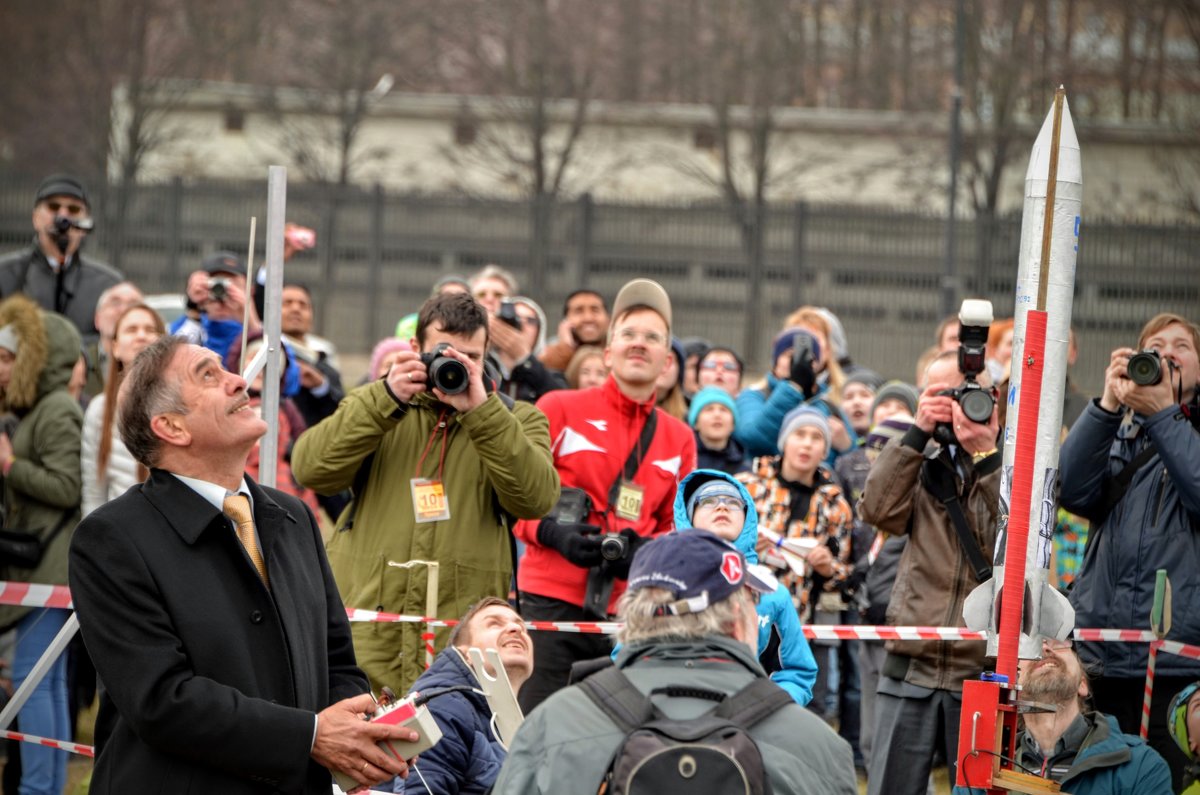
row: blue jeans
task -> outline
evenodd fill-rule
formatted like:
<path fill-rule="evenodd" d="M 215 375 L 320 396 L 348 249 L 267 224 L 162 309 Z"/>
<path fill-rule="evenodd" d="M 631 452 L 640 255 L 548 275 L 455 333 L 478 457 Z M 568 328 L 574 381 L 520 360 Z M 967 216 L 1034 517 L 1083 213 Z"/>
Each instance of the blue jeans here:
<path fill-rule="evenodd" d="M 60 655 L 19 713 L 20 732 L 51 739 L 71 740 L 67 704 L 66 663 L 65 655 Z M 18 622 L 13 667 L 14 687 L 19 688 L 43 653 L 69 618 L 69 611 L 61 609 L 38 609 L 31 612 Z M 22 776 L 18 795 L 61 795 L 67 783 L 67 752 L 28 743 L 21 743 Z"/>

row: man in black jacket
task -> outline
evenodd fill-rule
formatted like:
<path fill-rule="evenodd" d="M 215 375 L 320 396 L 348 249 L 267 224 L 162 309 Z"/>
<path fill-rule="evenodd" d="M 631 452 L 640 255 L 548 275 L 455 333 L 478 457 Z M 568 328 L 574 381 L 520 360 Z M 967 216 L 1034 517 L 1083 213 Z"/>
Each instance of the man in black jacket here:
<path fill-rule="evenodd" d="M 85 347 L 98 342 L 99 334 L 94 321 L 98 302 L 102 293 L 122 280 L 120 272 L 106 265 L 83 257 L 79 251 L 93 225 L 87 191 L 80 179 L 64 174 L 56 174 L 45 178 L 36 190 L 32 218 L 35 235 L 32 247 L 0 259 L 0 298 L 19 292 L 25 293 L 45 310 L 59 313 L 68 317 L 80 332 Z"/>
<path fill-rule="evenodd" d="M 356 665 L 347 618 L 327 562 L 319 526 L 301 501 L 244 477 L 246 457 L 268 426 L 250 406 L 244 379 L 223 369 L 216 353 L 169 335 L 140 353 L 122 388 L 119 424 L 123 441 L 137 460 L 152 469 L 148 481 L 90 514 L 73 537 L 70 558 L 70 584 L 87 648 L 107 689 L 101 707 L 92 793 L 182 791 L 253 795 L 280 792 L 328 795 L 331 785 L 329 770 L 339 770 L 364 785 L 407 774 L 407 766 L 377 747 L 378 740 L 415 740 L 412 730 L 369 723 L 362 718 L 375 707 L 364 675 Z"/>

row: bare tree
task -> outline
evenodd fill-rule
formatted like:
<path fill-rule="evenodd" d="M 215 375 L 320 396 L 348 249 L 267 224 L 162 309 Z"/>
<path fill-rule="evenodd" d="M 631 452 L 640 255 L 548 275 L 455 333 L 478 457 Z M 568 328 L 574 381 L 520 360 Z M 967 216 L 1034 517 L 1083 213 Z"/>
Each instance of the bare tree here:
<path fill-rule="evenodd" d="M 768 219 L 768 193 L 774 183 L 796 176 L 776 168 L 771 152 L 777 130 L 777 112 L 802 94 L 799 72 L 792 67 L 794 48 L 806 46 L 793 38 L 795 16 L 806 13 L 805 5 L 785 0 L 757 0 L 751 4 L 735 0 L 708 0 L 704 3 L 702 21 L 709 31 L 721 31 L 721 35 L 708 35 L 700 45 L 708 100 L 713 117 L 713 142 L 718 166 L 714 170 L 693 159 L 674 164 L 683 173 L 718 192 L 736 223 L 747 266 L 747 306 L 754 308 L 761 306 L 765 266 L 765 230 Z M 742 350 L 749 356 L 756 356 L 760 346 L 760 322 L 747 322 Z"/>
<path fill-rule="evenodd" d="M 529 281 L 537 288 L 544 287 L 554 202 L 570 192 L 569 184 L 587 119 L 600 65 L 602 41 L 600 34 L 610 24 L 608 3 L 505 0 L 500 2 L 455 4 L 460 16 L 451 17 L 442 24 L 439 45 L 491 98 L 484 118 L 477 109 L 465 108 L 460 139 L 444 153 L 458 167 L 487 171 L 519 189 L 530 201 Z M 636 81 L 632 75 L 622 82 Z"/>

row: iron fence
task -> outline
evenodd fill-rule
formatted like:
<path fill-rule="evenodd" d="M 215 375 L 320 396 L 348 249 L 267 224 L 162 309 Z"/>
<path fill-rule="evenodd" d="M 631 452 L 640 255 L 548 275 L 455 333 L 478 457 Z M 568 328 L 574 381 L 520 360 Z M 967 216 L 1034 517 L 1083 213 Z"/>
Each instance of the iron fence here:
<path fill-rule="evenodd" d="M 320 330 L 346 352 L 365 352 L 423 301 L 435 279 L 450 273 L 468 274 L 489 261 L 504 265 L 526 280 L 536 260 L 541 283 L 522 285 L 522 292 L 542 303 L 554 326 L 565 295 L 584 285 L 610 297 L 631 277 L 658 279 L 672 295 L 677 336 L 699 336 L 743 350 L 757 371 L 765 366 L 767 343 L 790 311 L 803 303 L 827 306 L 844 321 L 854 359 L 888 376 L 913 380 L 916 360 L 929 344 L 943 312 L 945 218 L 901 209 L 800 204 L 770 207 L 763 222 L 762 301 L 748 305 L 746 247 L 730 212 L 722 204 L 667 205 L 595 203 L 588 197 L 548 205 L 548 229 L 539 242 L 530 233 L 534 207 L 528 202 L 446 196 L 390 194 L 379 188 L 335 190 L 292 184 L 288 197 L 288 219 L 317 229 L 318 246 L 288 263 L 289 275 L 313 288 Z M 1200 227 L 1083 219 L 1073 317 L 1081 351 L 1074 377 L 1086 390 L 1098 391 L 1110 349 L 1134 342 L 1143 322 L 1158 311 L 1173 311 L 1200 320 Z M 266 183 L 175 182 L 138 186 L 129 197 L 124 219 L 105 218 L 103 206 L 88 251 L 118 267 L 148 292 L 182 292 L 188 273 L 212 250 L 245 252 L 251 215 L 265 228 Z M 1015 216 L 959 220 L 953 284 L 960 296 L 992 299 L 998 318 L 1012 315 L 1021 219 Z M 0 179 L 0 251 L 28 244 L 31 185 Z M 760 341 L 754 352 L 743 349 L 751 337 Z"/>

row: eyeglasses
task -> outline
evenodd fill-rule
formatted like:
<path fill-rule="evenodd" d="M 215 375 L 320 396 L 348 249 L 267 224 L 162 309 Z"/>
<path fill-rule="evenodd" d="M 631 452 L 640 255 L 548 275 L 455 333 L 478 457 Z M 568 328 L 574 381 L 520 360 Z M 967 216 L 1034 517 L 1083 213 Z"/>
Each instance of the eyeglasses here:
<path fill-rule="evenodd" d="M 708 370 L 715 370 L 720 369 L 729 372 L 736 372 L 740 369 L 736 362 L 728 361 L 721 361 L 707 360 L 700 364 L 701 369 Z"/>
<path fill-rule="evenodd" d="M 666 338 L 662 335 L 656 332 L 642 332 L 629 328 L 621 328 L 615 335 L 617 339 L 624 343 L 632 343 L 640 339 L 647 344 L 655 346 L 662 346 L 666 344 Z"/>
<path fill-rule="evenodd" d="M 83 205 L 76 203 L 65 204 L 57 201 L 47 201 L 46 206 L 52 213 L 58 213 L 61 209 L 70 215 L 76 215 L 80 213 L 85 209 Z"/>
<path fill-rule="evenodd" d="M 746 509 L 745 504 L 738 498 L 728 495 L 712 495 L 701 498 L 697 503 L 696 508 L 716 509 L 719 505 L 724 505 L 732 509 L 744 513 Z"/>
<path fill-rule="evenodd" d="M 1050 651 L 1059 651 L 1073 648 L 1073 639 L 1060 640 L 1055 638 L 1045 637 L 1042 641 L 1043 647 Z"/>

